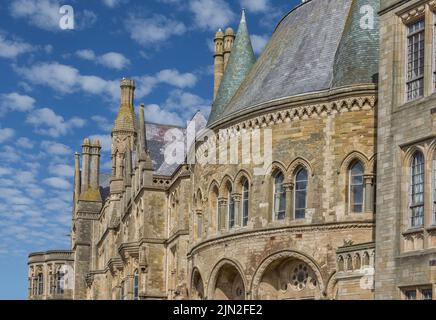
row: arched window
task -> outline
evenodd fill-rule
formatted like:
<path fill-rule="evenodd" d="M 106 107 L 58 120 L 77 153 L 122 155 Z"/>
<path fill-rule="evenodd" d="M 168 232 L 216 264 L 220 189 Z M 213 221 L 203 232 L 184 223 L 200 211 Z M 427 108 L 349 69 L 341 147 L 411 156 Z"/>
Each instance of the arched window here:
<path fill-rule="evenodd" d="M 227 191 L 228 189 L 228 210 L 229 228 L 231 229 L 235 227 L 235 206 L 234 199 L 232 193 L 232 188 L 229 184 Z"/>
<path fill-rule="evenodd" d="M 339 256 L 338 261 L 338 271 L 344 271 L 344 260 L 342 256 Z"/>
<path fill-rule="evenodd" d="M 410 195 L 411 203 L 410 207 L 411 213 L 411 227 L 420 227 L 423 225 L 424 209 L 424 155 L 420 152 L 416 152 L 412 159 L 411 166 L 411 182 Z"/>
<path fill-rule="evenodd" d="M 139 275 L 137 270 L 135 270 L 134 277 L 134 300 L 139 300 Z"/>
<path fill-rule="evenodd" d="M 44 293 L 44 277 L 42 273 L 41 273 L 39 274 L 38 275 L 37 281 L 38 285 L 38 290 L 37 294 L 39 295 L 43 295 Z"/>
<path fill-rule="evenodd" d="M 62 271 L 58 271 L 56 275 L 56 294 L 64 294 L 65 282 L 65 276 L 63 272 Z"/>
<path fill-rule="evenodd" d="M 249 181 L 247 180 L 246 179 L 243 185 L 242 202 L 242 226 L 244 227 L 248 225 L 249 217 Z"/>
<path fill-rule="evenodd" d="M 350 208 L 351 213 L 362 213 L 364 206 L 364 169 L 362 163 L 359 161 L 354 163 L 351 167 L 349 171 L 349 186 Z"/>
<path fill-rule="evenodd" d="M 279 172 L 280 173 L 277 173 L 274 179 L 274 191 L 273 189 L 274 197 L 274 218 L 277 220 L 281 220 L 285 219 L 286 215 L 286 195 L 284 185 L 284 177 L 283 173 Z"/>
<path fill-rule="evenodd" d="M 308 178 L 308 174 L 306 168 L 301 168 L 297 173 L 295 177 L 295 214 L 295 219 L 304 219 L 306 214 L 307 202 L 307 194 Z"/>

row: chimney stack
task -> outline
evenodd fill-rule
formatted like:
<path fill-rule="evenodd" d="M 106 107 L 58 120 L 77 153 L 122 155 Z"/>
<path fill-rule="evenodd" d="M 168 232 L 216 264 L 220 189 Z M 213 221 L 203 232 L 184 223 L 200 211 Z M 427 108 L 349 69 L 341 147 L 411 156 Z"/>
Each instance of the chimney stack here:
<path fill-rule="evenodd" d="M 214 73 L 214 98 L 215 100 L 224 72 L 224 34 L 221 29 L 219 29 L 215 36 L 214 43 L 215 43 L 214 64 L 215 68 Z"/>
<path fill-rule="evenodd" d="M 101 145 L 99 140 L 96 140 L 92 142 L 91 149 L 91 167 L 90 184 L 92 189 L 95 190 L 99 190 L 100 184 L 99 185 L 100 167 Z"/>
<path fill-rule="evenodd" d="M 90 174 L 90 157 L 91 147 L 90 140 L 87 138 L 85 138 L 82 147 L 82 168 L 81 189 L 81 193 L 82 193 L 86 192 L 89 188 Z"/>

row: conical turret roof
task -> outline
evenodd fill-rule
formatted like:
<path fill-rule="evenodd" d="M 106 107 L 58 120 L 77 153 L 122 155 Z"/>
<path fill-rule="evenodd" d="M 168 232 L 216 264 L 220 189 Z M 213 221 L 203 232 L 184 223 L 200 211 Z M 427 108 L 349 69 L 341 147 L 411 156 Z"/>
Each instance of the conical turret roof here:
<path fill-rule="evenodd" d="M 243 11 L 239 27 L 230 57 L 229 62 L 219 88 L 217 96 L 213 104 L 208 123 L 213 123 L 222 113 L 224 109 L 230 101 L 256 61 L 256 59 L 249 34 L 244 9 Z"/>

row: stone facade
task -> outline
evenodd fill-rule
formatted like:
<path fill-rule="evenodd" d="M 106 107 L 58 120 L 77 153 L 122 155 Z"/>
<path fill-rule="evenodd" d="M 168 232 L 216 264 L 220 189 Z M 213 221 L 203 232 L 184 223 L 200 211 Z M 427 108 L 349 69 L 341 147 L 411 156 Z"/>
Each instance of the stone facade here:
<path fill-rule="evenodd" d="M 381 21 L 381 44 L 378 131 L 377 213 L 376 252 L 376 299 L 396 299 L 405 298 L 407 293 L 416 290 L 418 299 L 423 289 L 435 291 L 436 275 L 436 246 L 434 228 L 436 221 L 434 214 L 435 191 L 435 166 L 434 145 L 436 140 L 434 111 L 435 101 L 433 72 L 435 67 L 434 54 L 434 14 L 436 6 L 436 1 L 388 1 L 382 4 Z M 408 26 L 419 21 L 424 21 L 424 58 L 423 93 L 414 99 L 407 99 L 407 78 L 406 69 L 408 61 L 407 52 Z M 411 172 L 412 160 L 420 153 L 424 154 L 423 221 L 416 223 L 411 221 Z"/>
<path fill-rule="evenodd" d="M 180 132 L 183 138 L 189 136 L 190 128 L 179 128 L 146 123 L 143 105 L 136 115 L 134 104 L 135 83 L 127 78 L 121 81 L 121 103 L 112 134 L 112 170 L 109 181 L 104 182 L 99 167 L 100 142 L 85 139 L 81 155 L 76 154 L 74 200 L 72 220 L 72 249 L 67 258 L 56 261 L 74 267 L 74 287 L 64 298 L 85 299 L 366 299 L 397 299 L 407 297 L 414 288 L 418 298 L 426 298 L 435 281 L 435 235 L 432 226 L 432 160 L 426 161 L 425 224 L 419 229 L 408 229 L 408 163 L 416 150 L 422 150 L 426 159 L 433 156 L 436 118 L 432 105 L 433 93 L 432 70 L 428 71 L 424 98 L 405 104 L 402 100 L 405 85 L 397 75 L 405 64 L 402 20 L 414 15 L 430 17 L 432 1 L 427 1 L 423 10 L 409 11 L 426 1 L 386 1 L 381 7 L 380 85 L 376 85 L 379 52 L 378 28 L 365 31 L 358 28 L 360 7 L 364 5 L 378 6 L 378 0 L 312 0 L 300 5 L 283 18 L 261 57 L 251 68 L 251 45 L 244 15 L 236 40 L 232 28 L 216 34 L 214 95 L 218 101 L 231 100 L 226 104 L 213 105 L 213 120 L 208 122 L 198 114 L 194 116 L 196 141 L 187 144 L 184 164 L 174 165 L 163 159 L 163 153 Z M 30 299 L 57 298 L 38 290 L 38 275 L 49 270 L 49 253 L 29 255 Z M 243 139 L 255 132 L 266 144 L 258 151 L 265 156 L 267 147 L 271 147 L 271 163 L 266 163 L 264 174 L 259 174 L 259 164 L 249 161 L 250 143 Z M 320 34 L 305 37 L 313 23 L 307 20 L 307 12 L 312 10 L 320 27 Z M 320 62 L 310 54 L 304 56 L 297 50 L 303 47 L 302 40 L 306 46 L 319 46 Z M 193 154 L 197 160 L 225 157 L 229 164 L 189 162 Z M 240 63 L 248 74 L 243 80 L 225 76 L 226 71 L 236 75 Z M 292 67 L 302 77 L 289 79 Z"/>

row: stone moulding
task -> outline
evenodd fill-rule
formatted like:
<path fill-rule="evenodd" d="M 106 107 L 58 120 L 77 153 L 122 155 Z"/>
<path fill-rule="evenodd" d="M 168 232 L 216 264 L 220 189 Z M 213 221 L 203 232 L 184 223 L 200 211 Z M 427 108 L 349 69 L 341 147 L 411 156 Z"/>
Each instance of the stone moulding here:
<path fill-rule="evenodd" d="M 293 233 L 291 234 L 300 233 L 336 230 L 353 229 L 371 229 L 375 227 L 375 223 L 372 221 L 363 221 L 359 223 L 335 223 L 314 225 L 302 226 L 286 226 L 260 230 L 250 230 L 242 232 L 238 234 L 232 234 L 226 235 L 216 238 L 209 239 L 195 245 L 188 252 L 188 259 L 189 259 L 198 252 L 212 246 L 215 246 L 221 243 L 234 241 L 240 239 L 267 236 L 274 234 Z"/>
<path fill-rule="evenodd" d="M 201 144 L 197 150 L 198 154 L 204 154 L 210 148 L 217 144 L 220 138 L 233 137 L 240 135 L 242 131 L 264 128 L 270 127 L 274 125 L 313 118 L 320 118 L 335 114 L 365 110 L 369 111 L 374 109 L 377 103 L 377 99 L 375 93 L 366 93 L 364 94 L 354 94 L 344 98 L 310 104 L 292 106 L 269 112 L 255 117 L 249 118 L 241 122 L 233 124 L 226 128 L 219 129 L 219 133 L 214 134 L 214 136 L 210 137 L 207 142 L 202 142 L 205 136 L 200 136 L 198 140 Z"/>

